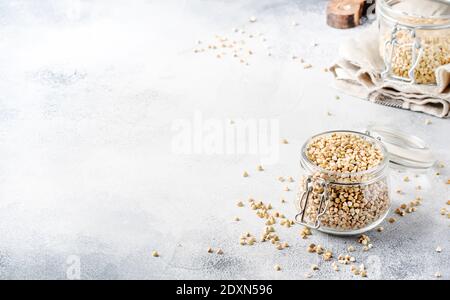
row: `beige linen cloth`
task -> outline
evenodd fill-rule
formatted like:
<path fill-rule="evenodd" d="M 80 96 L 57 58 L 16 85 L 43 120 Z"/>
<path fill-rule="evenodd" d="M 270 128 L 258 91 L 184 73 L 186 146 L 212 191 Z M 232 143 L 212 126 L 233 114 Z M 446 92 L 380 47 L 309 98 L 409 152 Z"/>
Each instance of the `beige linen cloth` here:
<path fill-rule="evenodd" d="M 329 69 L 334 75 L 334 86 L 346 93 L 380 104 L 429 114 L 434 116 L 443 118 L 450 117 L 450 64 L 439 67 L 436 72 L 437 85 L 433 86 L 429 85 L 415 85 L 401 82 L 383 81 L 381 77 L 381 73 L 384 69 L 384 62 L 379 52 L 378 35 L 377 24 L 372 24 L 369 28 L 362 32 L 360 36 L 354 39 L 350 39 L 342 44 L 339 50 L 340 59 Z M 420 0 L 422 5 L 429 1 L 424 0 Z M 417 6 L 413 5 L 416 10 Z M 444 9 L 448 9 L 447 5 Z"/>

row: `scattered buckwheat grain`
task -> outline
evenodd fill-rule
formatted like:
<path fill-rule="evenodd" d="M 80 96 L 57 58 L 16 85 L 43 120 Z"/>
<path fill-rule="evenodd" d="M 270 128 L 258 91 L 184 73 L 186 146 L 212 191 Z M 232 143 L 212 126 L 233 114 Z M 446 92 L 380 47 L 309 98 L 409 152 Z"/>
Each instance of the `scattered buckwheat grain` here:
<path fill-rule="evenodd" d="M 370 238 L 366 235 L 362 234 L 358 239 L 358 243 L 365 245 L 368 245 L 369 241 L 370 243 Z"/>
<path fill-rule="evenodd" d="M 330 250 L 326 250 L 328 251 L 324 251 L 326 252 L 322 255 L 324 260 L 327 261 L 331 260 L 333 256 L 332 252 Z"/>
<path fill-rule="evenodd" d="M 308 245 L 307 251 L 311 253 L 315 253 L 316 252 L 316 248 L 317 249 L 315 244 L 311 243 L 312 244 Z"/>
<path fill-rule="evenodd" d="M 300 234 L 303 239 L 307 239 L 308 236 L 311 235 L 311 231 L 310 228 L 306 227 L 302 227 L 304 228 L 300 231 Z"/>

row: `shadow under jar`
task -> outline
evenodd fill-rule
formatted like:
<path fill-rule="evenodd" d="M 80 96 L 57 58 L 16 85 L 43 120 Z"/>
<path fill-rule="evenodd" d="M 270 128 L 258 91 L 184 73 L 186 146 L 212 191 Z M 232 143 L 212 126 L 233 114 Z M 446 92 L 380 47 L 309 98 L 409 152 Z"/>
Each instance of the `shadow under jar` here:
<path fill-rule="evenodd" d="M 299 191 L 296 205 L 299 212 L 296 216 L 296 222 L 331 234 L 344 235 L 350 235 L 359 234 L 369 230 L 381 223 L 388 213 L 391 205 L 389 191 L 388 168 L 388 153 L 384 145 L 376 139 L 366 134 L 352 131 L 330 131 L 312 137 L 303 145 L 301 159 L 302 176 L 299 182 Z M 347 170 L 346 166 L 337 171 L 332 168 L 325 168 L 322 162 L 313 161 L 309 152 L 310 145 L 319 139 L 333 137 L 342 135 L 351 136 L 358 141 L 363 141 L 375 151 L 377 159 L 376 164 L 368 169 L 367 159 L 365 149 L 355 148 L 363 154 L 358 156 L 362 161 L 347 161 L 352 167 Z M 352 145 L 339 145 L 341 150 L 352 151 Z M 333 147 L 325 144 L 319 147 L 330 147 L 329 151 L 336 151 Z M 362 165 L 364 170 L 358 172 L 357 165 Z"/>

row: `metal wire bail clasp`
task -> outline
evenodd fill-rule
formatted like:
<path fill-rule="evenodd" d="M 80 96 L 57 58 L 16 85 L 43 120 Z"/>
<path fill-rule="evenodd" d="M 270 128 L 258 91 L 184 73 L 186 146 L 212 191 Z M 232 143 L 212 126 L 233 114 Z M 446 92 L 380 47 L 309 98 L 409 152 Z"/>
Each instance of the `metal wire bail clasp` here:
<path fill-rule="evenodd" d="M 320 178 L 314 179 L 314 182 L 312 176 L 308 176 L 304 183 L 304 190 L 299 199 L 299 212 L 295 215 L 295 219 L 296 223 L 316 229 L 320 227 L 320 218 L 326 211 L 327 207 L 326 203 L 327 197 L 327 183 L 324 179 Z M 304 221 L 306 210 L 308 206 L 308 202 L 310 201 L 310 195 L 314 188 L 314 184 L 318 185 L 318 186 L 324 190 L 319 194 L 319 203 L 317 217 L 313 220 L 313 224 Z"/>
<path fill-rule="evenodd" d="M 399 80 L 404 81 L 408 83 L 415 84 L 416 82 L 415 74 L 415 70 L 417 67 L 423 54 L 423 48 L 418 37 L 416 35 L 416 28 L 409 26 L 401 25 L 397 24 L 393 27 L 390 38 L 384 43 L 384 59 L 385 69 L 381 74 L 383 78 L 390 78 Z M 410 47 L 412 53 L 411 62 L 411 66 L 408 70 L 408 79 L 403 77 L 391 74 L 393 66 L 392 67 L 395 52 L 397 47 Z M 397 38 L 397 35 L 399 31 L 404 31 L 408 33 L 413 41 L 414 42 L 408 43 L 400 44 Z"/>

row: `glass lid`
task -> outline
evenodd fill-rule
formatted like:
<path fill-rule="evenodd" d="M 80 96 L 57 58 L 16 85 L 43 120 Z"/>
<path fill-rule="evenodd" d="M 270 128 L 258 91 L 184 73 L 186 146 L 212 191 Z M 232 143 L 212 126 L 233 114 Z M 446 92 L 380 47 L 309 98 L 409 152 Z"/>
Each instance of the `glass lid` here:
<path fill-rule="evenodd" d="M 385 126 L 371 125 L 367 127 L 367 134 L 379 140 L 386 148 L 389 154 L 389 160 L 391 164 L 398 167 L 422 170 L 432 168 L 436 161 L 431 150 L 424 141 L 417 137 Z"/>

